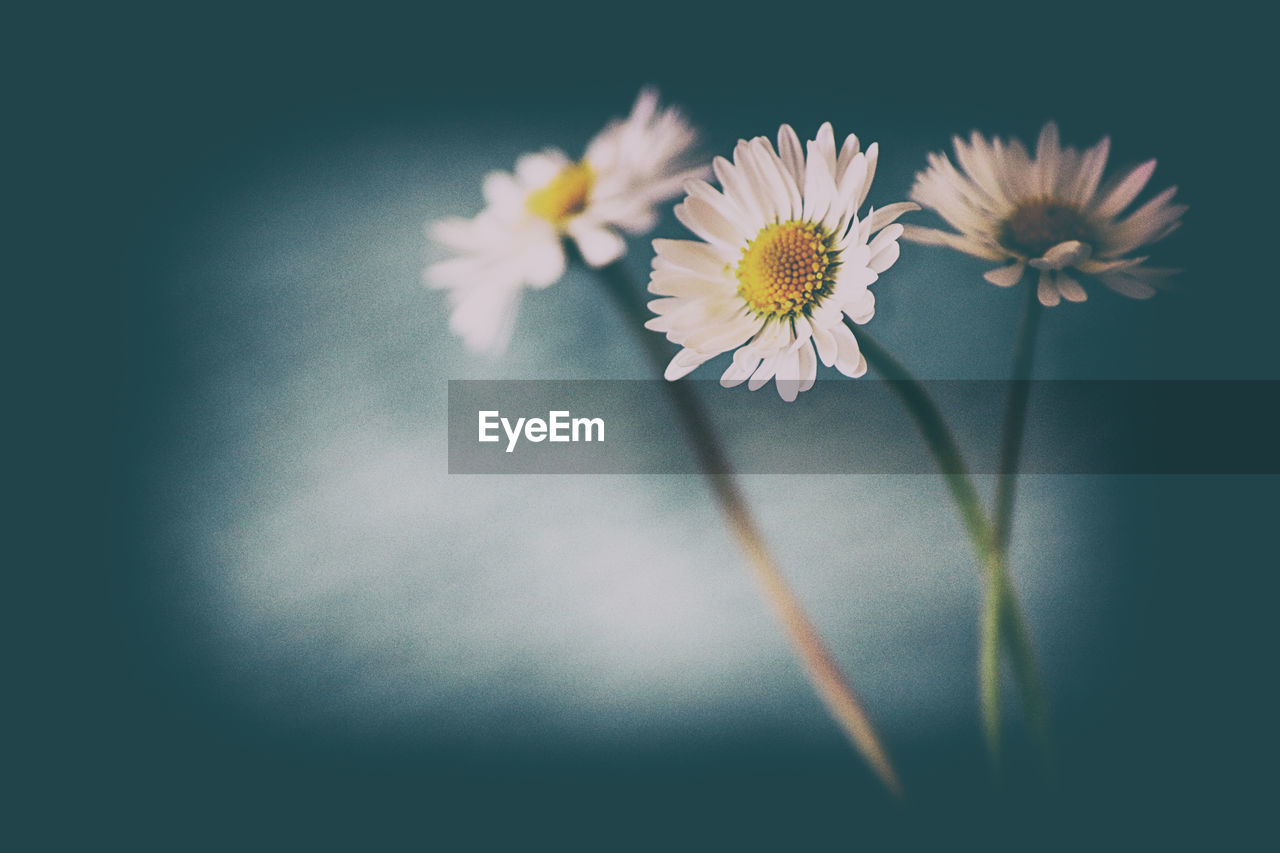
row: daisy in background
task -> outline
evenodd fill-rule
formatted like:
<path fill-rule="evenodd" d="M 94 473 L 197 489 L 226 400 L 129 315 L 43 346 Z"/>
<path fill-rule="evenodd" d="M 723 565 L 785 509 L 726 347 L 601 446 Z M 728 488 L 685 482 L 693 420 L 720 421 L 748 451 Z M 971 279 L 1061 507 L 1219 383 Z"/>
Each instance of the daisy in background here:
<path fill-rule="evenodd" d="M 985 273 L 987 281 L 1006 288 L 1020 281 L 1029 265 L 1038 271 L 1038 300 L 1047 307 L 1063 300 L 1083 302 L 1088 294 L 1071 272 L 1092 276 L 1113 291 L 1141 300 L 1154 295 L 1154 284 L 1177 271 L 1143 266 L 1147 257 L 1134 255 L 1138 249 L 1161 239 L 1177 228 L 1187 207 L 1170 203 L 1177 187 L 1168 188 L 1126 216 L 1121 216 L 1147 184 L 1157 163 L 1151 159 L 1102 187 L 1101 182 L 1109 151 L 1108 137 L 1084 152 L 1060 145 L 1057 125 L 1050 121 L 1041 130 L 1034 160 L 1020 141 L 987 140 L 975 131 L 966 145 L 958 136 L 953 141 L 959 171 L 943 153 L 929 154 L 929 168 L 918 174 L 909 198 L 935 211 L 959 233 L 908 225 L 903 236 L 916 242 L 950 247 L 980 258 L 1008 263 Z"/>
<path fill-rule="evenodd" d="M 659 109 L 657 92 L 643 89 L 627 118 L 613 121 L 591 140 L 582 159 L 574 162 L 556 148 L 520 156 L 514 174 L 497 170 L 486 175 L 482 189 L 487 207 L 473 219 L 451 217 L 429 224 L 430 238 L 456 253 L 456 257 L 429 266 L 423 275 L 429 285 L 447 290 L 452 309 L 450 327 L 474 351 L 501 353 L 508 343 L 523 288 L 545 288 L 563 276 L 567 261 L 563 240 L 572 240 L 582 258 L 593 267 L 604 266 L 624 255 L 627 247 L 618 230 L 637 235 L 649 231 L 656 223 L 655 205 L 678 194 L 686 179 L 707 173 L 705 168 L 690 168 L 682 162 L 695 141 L 695 134 L 677 109 Z"/>
<path fill-rule="evenodd" d="M 857 211 L 867 197 L 877 164 L 878 145 L 861 152 L 857 137 L 849 134 L 837 153 L 832 126 L 826 122 L 804 149 L 790 125 L 779 128 L 777 151 L 764 136 L 736 144 L 732 163 L 718 156 L 713 163 L 721 191 L 698 179 L 686 183 L 687 198 L 674 209 L 677 216 L 700 240 L 657 240 L 649 290 L 661 298 L 648 303 L 657 316 L 645 324 L 683 347 L 666 368 L 665 377 L 673 382 L 720 353 L 737 350 L 720 383 L 729 388 L 746 381 L 753 392 L 774 379 L 781 397 L 790 402 L 815 382 L 818 360 L 853 378 L 866 373 L 867 365 L 845 317 L 861 325 L 874 315 L 874 297 L 867 288 L 898 259 L 901 225 L 892 224 L 902 213 L 919 208 L 910 202 L 891 204 L 859 220 Z"/>

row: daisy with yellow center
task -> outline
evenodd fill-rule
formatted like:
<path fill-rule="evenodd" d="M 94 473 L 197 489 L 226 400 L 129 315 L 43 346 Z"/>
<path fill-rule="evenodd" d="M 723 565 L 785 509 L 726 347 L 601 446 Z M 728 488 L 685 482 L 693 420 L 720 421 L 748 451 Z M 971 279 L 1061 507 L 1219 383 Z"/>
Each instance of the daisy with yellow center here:
<path fill-rule="evenodd" d="M 429 235 L 456 256 L 429 266 L 424 274 L 428 285 L 447 290 L 452 307 L 450 326 L 473 350 L 497 353 L 506 348 L 523 288 L 544 288 L 562 278 L 567 262 L 564 241 L 572 241 L 583 260 L 592 267 L 605 266 L 625 254 L 626 245 L 620 233 L 640 234 L 651 230 L 656 222 L 655 205 L 678 194 L 686 179 L 706 174 L 706 168 L 689 168 L 682 162 L 695 141 L 695 134 L 678 111 L 668 108 L 659 110 L 656 92 L 644 90 L 626 119 L 613 121 L 591 140 L 582 159 L 574 162 L 555 148 L 525 155 L 517 160 L 514 173 L 495 171 L 485 177 L 483 187 L 486 208 L 473 219 L 453 217 L 430 224 Z"/>
<path fill-rule="evenodd" d="M 899 215 L 918 206 L 908 202 L 889 205 L 860 219 L 856 213 L 867 197 L 879 155 L 876 143 L 863 152 L 855 135 L 848 136 L 837 153 L 832 126 L 827 122 L 804 149 L 791 126 L 780 127 L 776 150 L 766 137 L 739 141 L 732 162 L 717 156 L 713 168 L 722 190 L 698 179 L 686 183 L 687 198 L 675 208 L 676 216 L 701 240 L 657 240 L 649 290 L 661 297 L 648 305 L 658 316 L 645 324 L 683 347 L 664 371 L 667 380 L 677 380 L 715 356 L 735 349 L 733 359 L 720 380 L 728 388 L 746 381 L 753 391 L 775 379 L 779 395 L 788 402 L 815 383 L 818 361 L 854 378 L 868 369 L 846 319 L 864 324 L 874 315 L 874 299 L 868 287 L 897 260 L 902 226 L 893 224 Z"/>
<path fill-rule="evenodd" d="M 1145 266 L 1146 257 L 1134 254 L 1142 247 L 1158 241 L 1178 227 L 1186 207 L 1170 203 L 1177 188 L 1168 188 L 1126 216 L 1121 216 L 1148 183 L 1156 164 L 1151 159 L 1104 186 L 1102 181 L 1110 146 L 1107 137 L 1085 152 L 1060 145 L 1058 127 L 1052 121 L 1042 128 L 1033 159 L 1020 141 L 987 140 L 975 131 L 967 144 L 957 136 L 953 141 L 959 171 L 941 152 L 929 155 L 929 168 L 918 174 L 910 197 L 946 220 L 956 232 L 907 225 L 903 237 L 920 243 L 947 246 L 987 260 L 1008 262 L 984 274 L 987 281 L 1006 288 L 1020 281 L 1028 266 L 1039 270 L 1037 298 L 1045 306 L 1084 301 L 1088 295 L 1072 272 L 1094 277 L 1108 288 L 1132 298 L 1145 299 L 1155 294 L 1154 284 L 1176 271 Z"/>

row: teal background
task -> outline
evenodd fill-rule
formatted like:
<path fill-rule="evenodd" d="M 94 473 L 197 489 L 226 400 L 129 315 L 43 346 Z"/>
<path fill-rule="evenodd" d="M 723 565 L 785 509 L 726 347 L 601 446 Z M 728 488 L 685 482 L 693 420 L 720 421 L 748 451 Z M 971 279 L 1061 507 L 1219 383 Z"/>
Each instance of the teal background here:
<path fill-rule="evenodd" d="M 1272 637 L 1263 611 L 1274 561 L 1275 478 L 1028 478 L 1022 492 L 1014 558 L 1053 690 L 1063 758 L 1062 790 L 1043 790 L 1015 723 L 1011 783 L 1001 794 L 987 782 L 972 695 L 977 589 L 970 555 L 936 478 L 753 478 L 746 487 L 788 570 L 878 718 L 912 794 L 904 808 L 882 796 L 813 699 L 695 477 L 494 483 L 447 478 L 441 429 L 446 378 L 645 378 L 641 355 L 588 278 L 575 274 L 525 302 L 506 358 L 474 360 L 446 332 L 441 296 L 420 287 L 427 219 L 478 211 L 480 177 L 532 148 L 557 144 L 573 155 L 648 82 L 703 129 L 707 156 L 790 121 L 804 136 L 825 120 L 883 146 L 872 202 L 902 200 L 925 155 L 973 128 L 1030 140 L 1049 117 L 1077 147 L 1112 134 L 1113 164 L 1160 158 L 1152 190 L 1176 183 L 1191 212 L 1155 259 L 1184 269 L 1179 291 L 1139 304 L 1103 293 L 1046 315 L 1037 378 L 1274 379 L 1276 295 L 1264 203 L 1274 195 L 1270 118 L 1254 85 L 1273 71 L 1256 22 L 1244 15 L 1073 5 L 1055 9 L 675 9 L 647 4 L 630 9 L 260 9 L 70 9 L 62 19 L 15 21 L 19 255 L 15 317 L 33 453 L 17 452 L 25 490 L 16 526 L 31 549 L 15 571 L 18 634 L 24 827 L 57 849 L 110 838 L 147 848 L 397 842 L 430 848 L 820 846 L 880 833 L 963 842 L 990 818 L 1056 837 L 1105 829 L 1118 842 L 1165 836 L 1230 845 L 1250 835 L 1269 789 L 1256 775 L 1275 753 L 1266 722 Z M 981 263 L 910 245 L 877 287 L 876 337 L 927 379 L 1001 378 L 1019 300 L 980 281 Z M 642 280 L 648 253 L 637 240 L 628 259 Z"/>

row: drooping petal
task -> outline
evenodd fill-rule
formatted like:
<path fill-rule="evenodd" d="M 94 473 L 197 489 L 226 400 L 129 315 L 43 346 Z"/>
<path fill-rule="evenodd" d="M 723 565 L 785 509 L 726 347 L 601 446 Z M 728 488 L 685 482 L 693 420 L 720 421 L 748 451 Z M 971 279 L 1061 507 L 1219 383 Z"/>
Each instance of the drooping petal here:
<path fill-rule="evenodd" d="M 1082 263 L 1089 258 L 1092 253 L 1092 248 L 1089 244 L 1076 240 L 1072 240 L 1059 243 L 1047 250 L 1041 258 L 1032 259 L 1028 262 L 1032 267 L 1043 270 L 1059 270 Z"/>
<path fill-rule="evenodd" d="M 593 267 L 603 267 L 626 254 L 626 243 L 620 236 L 606 228 L 583 225 L 570 225 L 570 233 L 587 264 Z"/>
<path fill-rule="evenodd" d="M 1059 271 L 1056 275 L 1056 282 L 1058 290 L 1062 297 L 1067 300 L 1073 302 L 1084 302 L 1087 298 L 1087 293 L 1077 280 L 1065 272 Z"/>
<path fill-rule="evenodd" d="M 1001 287 L 1011 287 L 1020 281 L 1026 269 L 1026 262 L 1019 261 L 1011 265 L 995 268 L 984 273 L 984 278 L 991 283 Z"/>
<path fill-rule="evenodd" d="M 1060 300 L 1060 295 L 1053 283 L 1053 273 L 1048 270 L 1042 270 L 1039 275 L 1037 290 L 1037 295 L 1040 303 L 1046 307 L 1053 307 L 1059 304 Z"/>
<path fill-rule="evenodd" d="M 852 331 L 842 324 L 831 329 L 837 344 L 837 354 L 835 366 L 841 373 L 852 378 L 858 378 L 866 372 L 867 366 L 854 335 Z"/>

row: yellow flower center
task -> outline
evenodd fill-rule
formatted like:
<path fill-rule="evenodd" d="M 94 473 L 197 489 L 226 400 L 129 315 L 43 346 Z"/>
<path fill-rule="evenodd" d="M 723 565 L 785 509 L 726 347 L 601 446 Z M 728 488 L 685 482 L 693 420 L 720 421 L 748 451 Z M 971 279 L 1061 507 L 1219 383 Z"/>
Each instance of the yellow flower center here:
<path fill-rule="evenodd" d="M 1043 255 L 1047 250 L 1060 243 L 1073 240 L 1089 243 L 1093 242 L 1092 233 L 1087 220 L 1076 208 L 1048 197 L 1039 197 L 1022 202 L 1002 225 L 999 237 L 1000 241 L 1005 247 L 1033 258 Z"/>
<path fill-rule="evenodd" d="M 583 212 L 588 203 L 595 179 L 595 173 L 586 162 L 567 165 L 546 185 L 530 194 L 525 202 L 529 212 L 560 227 L 573 217 Z"/>
<path fill-rule="evenodd" d="M 838 254 L 834 248 L 834 238 L 818 225 L 794 220 L 765 226 L 745 248 L 736 270 L 739 283 L 738 292 L 756 315 L 784 318 L 809 313 L 811 308 L 834 290 L 836 272 L 839 266 Z"/>

